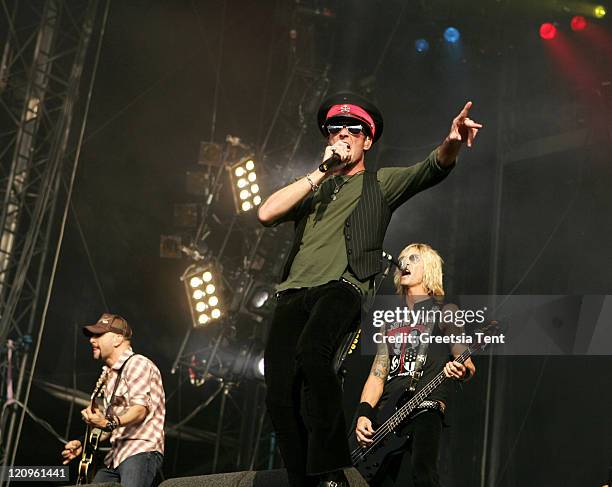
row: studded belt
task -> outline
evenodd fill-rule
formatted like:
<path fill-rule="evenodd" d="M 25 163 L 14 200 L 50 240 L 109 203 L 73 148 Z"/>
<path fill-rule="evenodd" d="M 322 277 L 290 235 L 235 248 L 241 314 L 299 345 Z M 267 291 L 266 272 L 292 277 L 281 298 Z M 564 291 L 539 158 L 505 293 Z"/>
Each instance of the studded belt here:
<path fill-rule="evenodd" d="M 362 294 L 362 290 L 355 284 L 348 280 L 341 276 L 340 281 L 349 285 L 354 289 L 355 289 L 357 293 L 361 296 Z"/>
<path fill-rule="evenodd" d="M 428 400 L 421 402 L 418 407 L 418 409 L 428 409 L 437 410 L 443 413 L 445 409 L 440 401 Z"/>

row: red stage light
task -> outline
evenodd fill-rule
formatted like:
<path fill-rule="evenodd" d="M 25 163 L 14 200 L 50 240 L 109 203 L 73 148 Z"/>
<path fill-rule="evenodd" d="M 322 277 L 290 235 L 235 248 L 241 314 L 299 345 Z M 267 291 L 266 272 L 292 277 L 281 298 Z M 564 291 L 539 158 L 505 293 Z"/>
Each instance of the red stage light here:
<path fill-rule="evenodd" d="M 551 23 L 546 22 L 548 23 L 545 23 L 541 24 L 539 32 L 540 36 L 542 39 L 549 40 L 553 39 L 556 35 L 557 31 L 556 27 Z"/>
<path fill-rule="evenodd" d="M 571 29 L 574 31 L 580 31 L 585 29 L 587 25 L 587 22 L 584 16 L 574 16 L 571 21 Z"/>

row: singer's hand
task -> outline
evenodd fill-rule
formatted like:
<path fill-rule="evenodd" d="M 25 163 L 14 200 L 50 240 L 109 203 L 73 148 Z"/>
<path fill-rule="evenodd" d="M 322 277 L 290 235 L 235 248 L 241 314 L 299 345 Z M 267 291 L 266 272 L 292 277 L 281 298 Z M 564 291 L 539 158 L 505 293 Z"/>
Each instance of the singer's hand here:
<path fill-rule="evenodd" d="M 339 155 L 344 165 L 350 163 L 351 157 L 350 149 L 350 145 L 345 141 L 340 140 L 330 146 L 326 147 L 323 159 L 324 161 L 330 159 L 334 153 Z"/>

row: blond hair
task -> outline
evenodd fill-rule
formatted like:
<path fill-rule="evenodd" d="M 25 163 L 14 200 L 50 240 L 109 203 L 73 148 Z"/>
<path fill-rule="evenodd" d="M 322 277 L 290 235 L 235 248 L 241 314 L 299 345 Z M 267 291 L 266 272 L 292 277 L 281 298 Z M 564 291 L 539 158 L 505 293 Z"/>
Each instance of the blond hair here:
<path fill-rule="evenodd" d="M 423 263 L 423 285 L 428 295 L 433 296 L 444 296 L 443 279 L 443 259 L 433 248 L 426 244 L 420 243 L 412 243 L 404 248 L 401 252 L 398 259 L 400 262 L 409 255 L 411 250 L 417 250 Z M 400 281 L 402 276 L 402 271 L 396 268 L 394 276 L 394 282 L 397 293 L 403 295 L 407 294 L 407 288 L 401 285 Z"/>

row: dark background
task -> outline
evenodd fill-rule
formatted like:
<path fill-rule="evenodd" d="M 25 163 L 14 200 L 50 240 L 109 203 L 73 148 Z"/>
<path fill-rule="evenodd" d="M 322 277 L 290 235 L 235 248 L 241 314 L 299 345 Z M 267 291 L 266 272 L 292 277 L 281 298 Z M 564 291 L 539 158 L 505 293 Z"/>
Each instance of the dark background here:
<path fill-rule="evenodd" d="M 185 194 L 185 172 L 196 168 L 200 140 L 222 142 L 228 133 L 259 150 L 271 123 L 294 61 L 311 70 L 329 66 L 330 92 L 348 88 L 368 93 L 385 115 L 385 134 L 367 159 L 370 166 L 408 165 L 424 158 L 445 136 L 451 121 L 468 99 L 474 102 L 471 116 L 485 125 L 472 150 L 463 150 L 457 168 L 444 183 L 414 198 L 395 213 L 384 246 L 395 255 L 409 242 L 428 242 L 445 258 L 445 282 L 449 294 L 608 294 L 611 288 L 610 176 L 610 135 L 612 34 L 608 20 L 593 20 L 584 33 L 569 30 L 569 15 L 558 2 L 494 1 L 437 1 L 407 2 L 392 0 L 308 2 L 227 0 L 158 2 L 134 0 L 111 4 L 73 200 L 35 378 L 88 391 L 100 371 L 79 328 L 107 310 L 126 316 L 135 331 L 134 348 L 154 360 L 164 375 L 169 421 L 176 422 L 209 396 L 210 387 L 193 388 L 182 374 L 170 375 L 170 368 L 191 318 L 179 277 L 190 261 L 159 258 L 159 235 L 173 233 L 173 203 L 198 200 Z M 493 363 L 493 404 L 486 486 L 599 485 L 612 454 L 609 357 L 505 357 Z M 479 357 L 477 377 L 454 399 L 440 465 L 445 486 L 479 486 L 488 360 Z M 212 445 L 168 439 L 164 471 L 167 477 L 209 473 Z M 16 464 L 52 465 L 58 462 L 60 443 L 27 419 Z M 70 438 L 82 435 L 77 411 L 70 417 L 68 405 L 33 387 L 30 408 Z M 299 175 L 315 167 L 324 143 L 311 120 L 291 170 Z M 356 353 L 348 361 L 346 412 L 351 416 L 371 360 Z M 283 152 L 268 151 L 260 175 L 268 193 L 294 176 L 284 171 Z M 197 416 L 190 425 L 214 431 L 218 407 L 215 403 Z M 558 21 L 560 38 L 548 44 L 537 36 L 539 23 L 546 20 Z M 450 24 L 461 30 L 462 42 L 454 47 L 443 43 L 442 32 Z M 336 17 L 294 13 L 296 8 L 329 8 Z M 224 225 L 231 216 L 230 200 L 222 198 L 217 211 Z M 427 37 L 431 49 L 421 55 L 414 50 L 415 38 Z M 236 452 L 224 449 L 221 463 L 229 470 Z M 253 228 L 255 214 L 239 218 L 236 225 Z M 297 112 L 281 112 L 280 123 L 294 123 Z M 208 241 L 213 248 L 225 236 L 221 230 Z M 240 257 L 240 245 L 230 246 L 229 257 Z M 569 145 L 567 134 L 579 134 L 581 142 Z M 198 332 L 193 339 L 205 346 L 207 334 Z M 289 140 L 272 140 L 268 147 L 293 143 Z M 393 293 L 389 279 L 382 291 Z"/>

